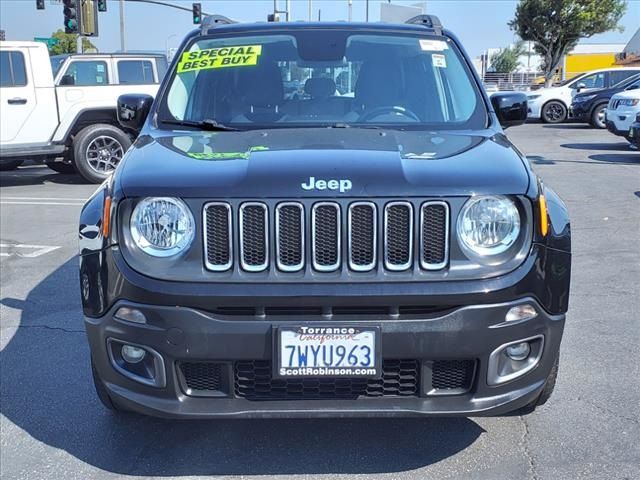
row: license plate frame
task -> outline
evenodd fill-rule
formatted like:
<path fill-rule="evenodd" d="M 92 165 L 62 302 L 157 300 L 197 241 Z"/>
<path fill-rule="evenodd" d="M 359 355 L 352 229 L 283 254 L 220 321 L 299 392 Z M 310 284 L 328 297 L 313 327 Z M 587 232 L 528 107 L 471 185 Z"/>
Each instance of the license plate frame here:
<path fill-rule="evenodd" d="M 381 330 L 380 326 L 361 326 L 352 324 L 348 325 L 323 324 L 299 325 L 296 324 L 292 325 L 273 326 L 272 373 L 273 378 L 286 379 L 317 378 L 382 378 Z M 282 363 L 281 347 L 282 343 L 282 334 L 289 331 L 300 332 L 304 328 L 312 329 L 354 329 L 357 334 L 368 332 L 372 332 L 374 349 L 373 356 L 373 367 L 346 366 L 332 367 L 308 367 L 314 369 L 327 368 L 350 371 L 351 373 L 330 374 L 309 372 L 292 374 L 281 373 Z M 370 373 L 356 373 L 355 369 L 370 370 Z M 299 367 L 285 367 L 283 368 L 301 368 Z"/>

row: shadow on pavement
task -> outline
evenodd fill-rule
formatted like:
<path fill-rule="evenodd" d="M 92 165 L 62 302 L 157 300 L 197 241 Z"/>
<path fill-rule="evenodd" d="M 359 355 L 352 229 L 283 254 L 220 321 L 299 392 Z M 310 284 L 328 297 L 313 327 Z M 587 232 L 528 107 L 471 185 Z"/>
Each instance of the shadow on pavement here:
<path fill-rule="evenodd" d="M 632 156 L 634 152 L 629 148 L 629 144 L 625 142 L 619 142 L 617 143 L 577 143 L 561 144 L 560 146 L 564 148 L 572 149 L 587 150 L 607 150 L 624 151 L 629 152 Z"/>
<path fill-rule="evenodd" d="M 201 475 L 334 474 L 382 473 L 408 471 L 432 464 L 453 455 L 474 443 L 484 430 L 471 420 L 460 418 L 259 420 L 171 421 L 132 415 L 115 416 L 102 408 L 94 392 L 90 372 L 88 347 L 83 329 L 77 277 L 77 258 L 72 258 L 37 285 L 24 301 L 7 298 L 1 300 L 4 305 L 21 310 L 20 326 L 0 354 L 3 372 L 1 414 L 36 440 L 63 451 L 97 468 L 123 475 L 158 476 Z M 43 464 L 52 461 L 42 457 Z"/>
<path fill-rule="evenodd" d="M 54 171 L 43 165 L 8 171 L 0 172 L 0 187 L 26 186 L 50 183 L 70 185 L 86 185 L 90 184 L 79 175 L 75 174 L 61 174 Z"/>
<path fill-rule="evenodd" d="M 565 123 L 563 124 L 553 124 L 543 125 L 543 128 L 553 129 L 574 130 L 589 130 L 594 128 L 587 124 L 577 123 Z"/>

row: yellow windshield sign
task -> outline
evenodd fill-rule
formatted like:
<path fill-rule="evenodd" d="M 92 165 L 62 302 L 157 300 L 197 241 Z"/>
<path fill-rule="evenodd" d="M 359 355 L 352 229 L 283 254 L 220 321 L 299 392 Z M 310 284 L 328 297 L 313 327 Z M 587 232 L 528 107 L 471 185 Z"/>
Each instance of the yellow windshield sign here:
<path fill-rule="evenodd" d="M 247 45 L 245 46 L 235 46 L 206 49 L 183 53 L 177 68 L 177 72 L 181 73 L 216 68 L 247 66 L 257 66 L 258 58 L 261 54 L 262 49 L 262 45 Z"/>

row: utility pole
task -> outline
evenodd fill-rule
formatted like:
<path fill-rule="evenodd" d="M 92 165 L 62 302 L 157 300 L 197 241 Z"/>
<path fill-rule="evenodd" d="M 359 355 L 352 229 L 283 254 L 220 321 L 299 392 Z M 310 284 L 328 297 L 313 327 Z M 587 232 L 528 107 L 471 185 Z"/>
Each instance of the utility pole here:
<path fill-rule="evenodd" d="M 348 21 L 351 22 L 352 20 L 352 12 L 353 0 L 348 0 Z"/>
<path fill-rule="evenodd" d="M 291 2 L 290 0 L 286 0 L 285 4 L 286 14 L 286 20 L 287 22 L 291 21 Z"/>
<path fill-rule="evenodd" d="M 312 0 L 308 0 L 308 21 L 312 21 Z"/>
<path fill-rule="evenodd" d="M 369 20 L 369 0 L 365 0 L 366 4 L 366 6 L 365 21 L 368 22 Z"/>
<path fill-rule="evenodd" d="M 120 35 L 121 51 L 126 53 L 125 34 L 125 0 L 120 0 L 119 6 L 120 8 Z"/>

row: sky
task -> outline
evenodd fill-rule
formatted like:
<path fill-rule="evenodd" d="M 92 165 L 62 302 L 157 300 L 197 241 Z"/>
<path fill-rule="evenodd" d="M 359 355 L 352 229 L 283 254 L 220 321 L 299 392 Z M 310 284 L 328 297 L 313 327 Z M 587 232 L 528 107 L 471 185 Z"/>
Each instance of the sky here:
<path fill-rule="evenodd" d="M 426 0 L 428 12 L 439 16 L 444 26 L 452 31 L 458 36 L 471 57 L 476 57 L 489 48 L 504 47 L 513 42 L 514 36 L 506 24 L 513 16 L 517 2 L 509 0 Z M 126 49 L 131 50 L 143 50 L 164 51 L 169 47 L 177 47 L 182 37 L 194 28 L 191 12 L 143 3 L 126 2 L 125 13 Z M 53 31 L 62 28 L 63 18 L 61 0 L 45 0 L 46 10 L 36 10 L 36 0 L 0 0 L 0 29 L 5 29 L 7 40 L 30 40 L 36 37 L 49 37 Z M 239 21 L 265 21 L 268 13 L 273 13 L 274 0 L 201 0 L 203 12 L 221 14 Z M 99 37 L 91 39 L 101 52 L 120 51 L 119 12 L 119 0 L 107 0 L 108 12 L 99 14 Z M 629 0 L 626 14 L 620 23 L 625 27 L 624 33 L 610 32 L 585 39 L 585 43 L 619 43 L 626 44 L 640 25 L 640 0 Z M 322 20 L 346 20 L 348 13 L 347 0 L 312 0 L 313 15 L 316 19 L 320 10 Z M 291 16 L 293 20 L 308 20 L 308 0 L 291 0 Z M 365 0 L 353 0 L 353 20 L 361 21 L 365 20 Z M 380 17 L 380 4 L 389 0 L 369 0 L 369 21 L 377 21 Z M 167 2 L 191 8 L 192 0 L 164 0 Z M 414 5 L 418 0 L 406 1 L 392 0 L 393 5 Z M 280 9 L 285 10 L 285 0 L 276 0 Z"/>

